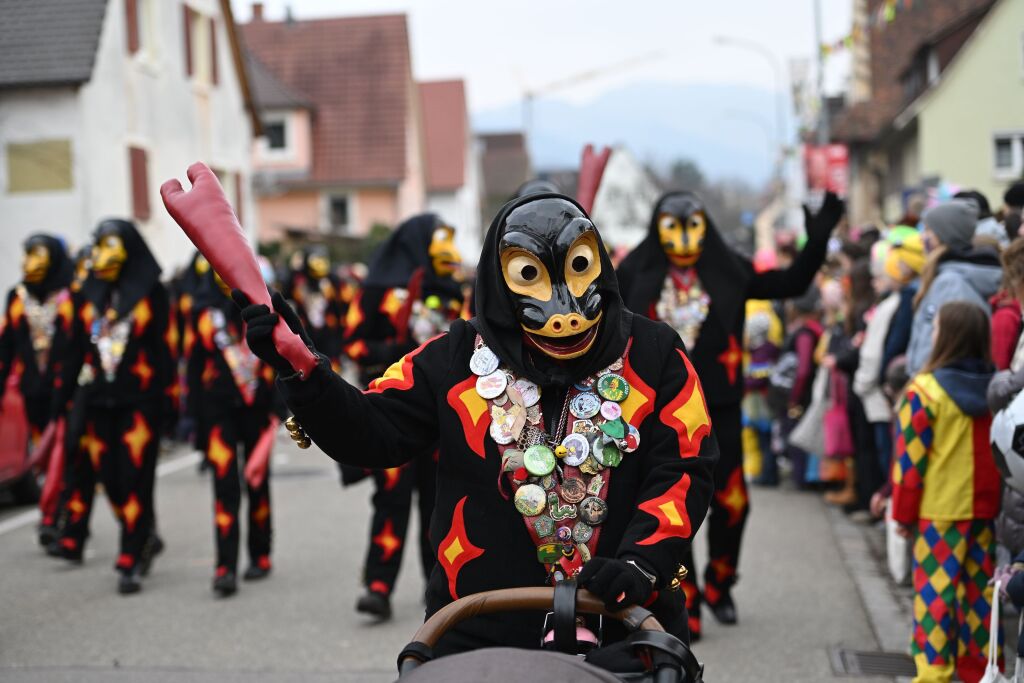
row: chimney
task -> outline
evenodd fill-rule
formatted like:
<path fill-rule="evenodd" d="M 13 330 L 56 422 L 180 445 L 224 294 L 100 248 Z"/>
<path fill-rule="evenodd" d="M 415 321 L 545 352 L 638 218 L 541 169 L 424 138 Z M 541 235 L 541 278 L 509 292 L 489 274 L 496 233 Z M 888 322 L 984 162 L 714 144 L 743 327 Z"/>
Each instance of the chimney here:
<path fill-rule="evenodd" d="M 252 2 L 252 21 L 257 22 L 263 21 L 263 16 L 264 2 Z"/>

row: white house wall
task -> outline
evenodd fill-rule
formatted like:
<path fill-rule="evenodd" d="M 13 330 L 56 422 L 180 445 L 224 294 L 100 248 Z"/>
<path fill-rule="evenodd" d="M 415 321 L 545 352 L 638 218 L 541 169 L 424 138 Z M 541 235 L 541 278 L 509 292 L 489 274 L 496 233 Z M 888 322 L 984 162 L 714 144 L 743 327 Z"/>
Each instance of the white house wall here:
<path fill-rule="evenodd" d="M 73 138 L 74 188 L 71 192 L 6 195 L 7 184 L 0 185 L 0 227 L 3 247 L 1 284 L 9 286 L 18 273 L 10 269 L 20 256 L 10 256 L 11 247 L 31 230 L 46 229 L 58 231 L 77 244 L 85 240 L 99 220 L 108 217 L 132 217 L 129 146 L 145 148 L 148 158 L 148 188 L 151 217 L 139 226 L 168 276 L 189 258 L 193 248 L 167 214 L 159 197 L 159 187 L 167 178 L 178 177 L 186 186 L 185 169 L 199 159 L 215 168 L 243 178 L 243 223 L 250 235 L 255 235 L 255 206 L 250 192 L 252 128 L 245 108 L 219 3 L 214 0 L 190 0 L 189 6 L 203 15 L 216 17 L 218 85 L 204 87 L 186 76 L 183 31 L 184 13 L 181 3 L 158 0 L 139 0 L 153 9 L 152 48 L 145 46 L 132 56 L 126 50 L 124 3 L 109 1 L 91 80 L 74 95 L 73 89 L 58 93 L 13 92 L 0 94 L 0 140 Z M 226 187 L 230 201 L 236 201 L 233 187 Z"/>

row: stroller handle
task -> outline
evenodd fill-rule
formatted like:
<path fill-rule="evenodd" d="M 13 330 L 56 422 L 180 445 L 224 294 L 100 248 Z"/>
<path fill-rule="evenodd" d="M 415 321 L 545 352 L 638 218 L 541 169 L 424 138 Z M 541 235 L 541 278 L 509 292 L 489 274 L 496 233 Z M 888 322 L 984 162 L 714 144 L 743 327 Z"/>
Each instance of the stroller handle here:
<path fill-rule="evenodd" d="M 555 589 L 551 587 L 522 587 L 477 593 L 459 599 L 445 606 L 429 618 L 414 635 L 413 642 L 432 649 L 443 634 L 460 622 L 479 615 L 514 611 L 537 611 L 550 610 L 553 603 Z M 650 612 L 639 606 L 632 606 L 618 611 L 608 611 L 602 601 L 586 590 L 581 589 L 576 592 L 576 608 L 578 613 L 600 615 L 620 621 L 631 631 L 641 630 L 663 632 L 664 628 Z M 405 661 L 417 658 L 410 653 L 401 658 L 400 670 Z"/>

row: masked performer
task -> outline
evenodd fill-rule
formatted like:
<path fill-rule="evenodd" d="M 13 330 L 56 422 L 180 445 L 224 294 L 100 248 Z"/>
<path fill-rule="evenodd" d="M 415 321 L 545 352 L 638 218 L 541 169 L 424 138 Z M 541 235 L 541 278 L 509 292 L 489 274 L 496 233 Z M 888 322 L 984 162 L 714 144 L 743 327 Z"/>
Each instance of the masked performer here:
<path fill-rule="evenodd" d="M 0 447 L 20 449 L 27 456 L 28 445 L 37 441 L 50 420 L 55 380 L 59 372 L 61 352 L 54 348 L 60 338 L 66 338 L 73 315 L 73 296 L 70 288 L 74 275 L 74 265 L 60 239 L 49 235 L 37 234 L 28 238 L 24 244 L 23 279 L 9 292 L 0 337 L 0 397 L 10 400 L 9 391 L 19 394 L 24 411 L 6 411 L 0 419 L 19 421 L 16 432 L 29 437 L 16 443 L 4 443 Z M 13 487 L 14 496 L 33 502 L 38 492 L 32 471 Z M 54 510 L 43 509 L 39 531 L 39 542 L 45 546 L 54 540 Z"/>
<path fill-rule="evenodd" d="M 722 454 L 715 471 L 715 488 L 709 524 L 710 561 L 706 571 L 704 597 L 717 619 L 726 624 L 737 623 L 736 609 L 730 591 L 736 580 L 742 531 L 750 508 L 742 468 L 741 417 L 740 406 L 744 389 L 742 342 L 747 299 L 777 299 L 798 296 L 806 290 L 823 260 L 831 232 L 842 216 L 843 204 L 829 193 L 821 210 L 816 216 L 807 215 L 808 244 L 789 268 L 755 273 L 752 262 L 731 250 L 715 228 L 700 199 L 691 193 L 679 192 L 664 195 L 655 206 L 647 237 L 622 263 L 617 273 L 627 307 L 673 326 L 688 349 L 707 392 L 712 420 Z M 693 636 L 700 634 L 700 600 L 691 556 L 686 562 L 690 572 L 684 585 L 687 595 Z"/>
<path fill-rule="evenodd" d="M 92 271 L 80 290 L 85 302 L 74 318 L 68 352 L 63 366 L 59 401 L 73 399 L 65 443 L 69 458 L 68 473 L 72 494 L 65 504 L 66 521 L 58 547 L 66 560 L 81 561 L 97 476 L 101 481 L 120 525 L 120 552 L 115 566 L 120 576 L 118 588 L 123 595 L 138 592 L 153 556 L 163 548 L 156 532 L 153 489 L 162 418 L 171 405 L 170 386 L 175 374 L 169 329 L 171 314 L 167 292 L 159 281 L 160 267 L 134 225 L 126 220 L 107 219 L 96 230 Z"/>
<path fill-rule="evenodd" d="M 274 313 L 257 304 L 243 310 L 250 347 L 279 371 L 279 383 L 302 431 L 334 459 L 356 466 L 377 468 L 401 466 L 435 443 L 439 445 L 437 497 L 430 533 L 437 559 L 427 589 L 428 615 L 460 596 L 492 589 L 542 585 L 572 576 L 614 608 L 651 603 L 664 624 L 685 615 L 681 593 L 668 591 L 708 506 L 717 451 L 700 383 L 674 330 L 627 311 L 619 295 L 616 277 L 598 231 L 578 203 L 561 195 L 541 193 L 511 201 L 499 212 L 485 237 L 476 283 L 479 316 L 469 322 L 456 320 L 448 331 L 405 355 L 362 392 L 332 373 L 325 358 L 308 374 L 297 373 L 276 350 L 270 333 L 280 314 L 301 333 L 297 317 L 278 296 Z M 440 654 L 487 646 L 538 647 L 543 615 L 527 614 L 476 617 L 453 628 L 436 648 Z"/>
<path fill-rule="evenodd" d="M 646 238 L 623 262 L 617 272 L 627 306 L 674 327 L 693 356 L 693 364 L 708 392 L 711 413 L 722 454 L 715 472 L 715 496 L 712 501 L 709 531 L 710 562 L 705 573 L 705 599 L 722 624 L 736 624 L 736 611 L 730 591 L 735 582 L 742 531 L 750 505 L 743 478 L 740 415 L 740 403 L 743 393 L 742 346 L 745 301 L 749 299 L 779 299 L 801 295 L 806 290 L 824 258 L 829 235 L 843 214 L 843 205 L 834 195 L 827 196 L 819 214 L 807 217 L 808 243 L 795 262 L 787 269 L 756 272 L 751 261 L 730 250 L 716 228 L 701 201 L 691 193 L 671 193 L 656 202 Z M 688 580 L 684 585 L 689 605 L 691 635 L 700 635 L 700 607 L 693 562 L 690 556 Z"/>
<path fill-rule="evenodd" d="M 236 576 L 240 534 L 239 513 L 243 483 L 246 488 L 249 502 L 248 539 L 249 565 L 243 578 L 247 580 L 263 579 L 270 573 L 271 523 L 269 473 L 267 469 L 254 487 L 252 477 L 243 477 L 242 471 L 257 454 L 259 445 L 268 449 L 285 407 L 274 386 L 274 371 L 251 353 L 243 338 L 243 325 L 236 306 L 231 301 L 225 284 L 208 265 L 193 291 L 194 344 L 188 362 L 189 411 L 197 426 L 196 447 L 204 452 L 213 474 L 216 563 L 213 590 L 221 596 L 230 596 L 238 589 Z"/>
<path fill-rule="evenodd" d="M 293 256 L 292 269 L 286 287 L 286 295 L 293 303 L 311 337 L 319 350 L 330 359 L 335 369 L 339 368 L 342 340 L 342 324 L 345 318 L 346 309 L 342 299 L 343 287 L 341 282 L 330 270 L 330 259 L 327 249 L 322 246 L 314 246 Z"/>
<path fill-rule="evenodd" d="M 409 219 L 400 225 L 375 255 L 363 286 L 346 317 L 345 350 L 360 366 L 360 382 L 365 386 L 384 372 L 389 365 L 431 338 L 448 330 L 452 321 L 459 317 L 463 298 L 460 283 L 453 278 L 462 260 L 454 242 L 454 230 L 434 214 L 423 214 Z M 390 596 L 397 578 L 405 545 L 414 491 L 417 496 L 421 521 L 419 545 L 423 573 L 428 577 L 434 565 L 434 557 L 428 536 L 428 523 L 434 506 L 436 473 L 435 448 L 431 447 L 404 466 L 374 471 L 373 516 L 363 578 L 366 592 L 357 602 L 357 611 L 385 620 L 391 615 Z M 343 479 L 347 486 L 366 475 L 359 468 L 342 468 Z"/>

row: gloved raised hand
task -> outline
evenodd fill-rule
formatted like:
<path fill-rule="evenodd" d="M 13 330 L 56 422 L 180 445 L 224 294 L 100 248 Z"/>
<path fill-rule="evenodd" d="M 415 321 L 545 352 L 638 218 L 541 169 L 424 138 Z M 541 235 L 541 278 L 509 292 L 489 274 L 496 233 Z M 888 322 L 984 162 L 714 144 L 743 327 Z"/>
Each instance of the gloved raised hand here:
<path fill-rule="evenodd" d="M 845 204 L 834 192 L 826 192 L 821 208 L 817 212 L 812 214 L 806 204 L 803 208 L 805 220 L 805 229 L 809 238 L 821 236 L 826 237 L 831 234 L 842 218 L 845 212 Z"/>
<path fill-rule="evenodd" d="M 637 567 L 623 560 L 599 557 L 594 557 L 584 565 L 578 577 L 578 584 L 603 600 L 607 609 L 618 610 L 633 605 L 646 603 L 653 590 L 653 586 L 649 578 Z"/>
<path fill-rule="evenodd" d="M 274 341 L 273 334 L 279 319 L 283 319 L 287 326 L 309 349 L 313 348 L 312 341 L 302 325 L 297 314 L 280 293 L 274 293 L 271 299 L 274 311 L 264 304 L 253 304 L 247 295 L 236 288 L 232 293 L 232 298 L 241 311 L 242 318 L 246 325 L 246 340 L 249 347 L 254 354 L 273 368 L 280 376 L 292 376 L 298 371 L 279 351 Z"/>

